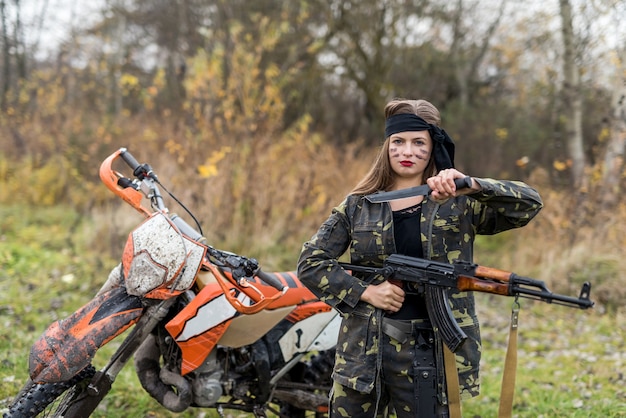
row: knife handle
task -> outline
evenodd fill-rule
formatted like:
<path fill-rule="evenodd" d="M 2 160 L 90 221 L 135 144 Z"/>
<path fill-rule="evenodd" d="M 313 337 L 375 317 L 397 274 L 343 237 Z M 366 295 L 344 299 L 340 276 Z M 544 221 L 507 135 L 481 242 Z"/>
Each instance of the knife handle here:
<path fill-rule="evenodd" d="M 457 190 L 458 189 L 471 188 L 472 184 L 472 178 L 469 176 L 465 176 L 467 177 L 455 179 L 454 182 Z"/>

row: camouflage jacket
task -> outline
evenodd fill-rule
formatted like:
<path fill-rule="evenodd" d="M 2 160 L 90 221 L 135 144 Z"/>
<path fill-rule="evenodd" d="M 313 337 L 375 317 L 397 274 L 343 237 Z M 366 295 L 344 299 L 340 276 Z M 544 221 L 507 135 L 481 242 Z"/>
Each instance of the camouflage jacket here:
<path fill-rule="evenodd" d="M 368 284 L 363 278 L 346 273 L 337 260 L 348 250 L 351 264 L 366 266 L 381 266 L 384 259 L 395 252 L 392 213 L 389 203 L 371 203 L 362 196 L 349 195 L 331 214 L 311 239 L 304 244 L 298 263 L 298 275 L 302 282 L 323 301 L 341 312 L 343 319 L 338 339 L 336 361 L 333 377 L 340 384 L 362 392 L 369 392 L 373 389 L 381 359 L 378 355 L 378 344 L 380 340 L 382 311 L 359 299 Z M 526 225 L 542 207 L 541 198 L 535 190 L 520 182 L 476 178 L 483 191 L 471 195 L 453 198 L 440 205 L 427 198 L 422 205 L 421 224 L 421 240 L 425 257 L 438 261 L 452 262 L 457 259 L 472 261 L 475 234 L 489 235 Z M 456 351 L 457 369 L 463 398 L 477 396 L 479 389 L 478 369 L 481 351 L 480 333 L 472 293 L 450 290 L 449 299 L 456 320 L 469 339 Z M 378 283 L 384 278 L 377 276 L 370 283 Z"/>

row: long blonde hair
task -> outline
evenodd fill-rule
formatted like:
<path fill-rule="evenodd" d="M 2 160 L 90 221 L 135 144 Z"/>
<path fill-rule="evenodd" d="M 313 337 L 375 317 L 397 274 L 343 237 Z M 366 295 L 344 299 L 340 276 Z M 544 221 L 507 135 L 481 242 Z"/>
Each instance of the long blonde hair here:
<path fill-rule="evenodd" d="M 396 176 L 390 164 L 388 152 L 389 144 L 389 137 L 387 137 L 381 146 L 372 166 L 369 171 L 360 181 L 351 192 L 353 194 L 368 194 L 383 190 L 387 190 L 393 186 Z M 387 103 L 384 109 L 385 119 L 397 114 L 406 113 L 418 115 L 427 122 L 440 127 L 441 119 L 439 110 L 427 100 L 422 100 L 398 99 L 394 99 Z M 436 169 L 432 153 L 428 164 L 424 171 L 423 182 L 428 178 L 436 174 Z"/>

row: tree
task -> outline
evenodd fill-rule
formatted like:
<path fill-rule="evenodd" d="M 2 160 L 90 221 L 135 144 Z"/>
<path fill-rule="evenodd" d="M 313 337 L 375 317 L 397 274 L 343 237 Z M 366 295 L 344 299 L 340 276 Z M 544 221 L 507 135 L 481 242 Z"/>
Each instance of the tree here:
<path fill-rule="evenodd" d="M 610 53 L 607 68 L 612 68 L 614 73 L 610 76 L 612 96 L 610 113 L 607 118 L 608 124 L 607 144 L 603 160 L 603 166 L 602 179 L 600 187 L 603 192 L 601 194 L 603 203 L 611 208 L 615 207 L 622 193 L 625 166 L 624 155 L 626 151 L 626 42 L 622 38 Z M 626 4 L 622 1 L 611 1 L 598 1 L 597 6 L 603 16 L 611 16 L 607 31 L 612 35 L 621 36 L 613 28 L 620 27 L 626 8 Z"/>
<path fill-rule="evenodd" d="M 7 17 L 6 2 L 5 0 L 0 0 L 0 17 L 2 25 L 2 76 L 3 74 L 0 101 L 0 109 L 5 110 L 7 97 L 6 98 L 10 85 L 10 78 L 11 74 L 10 65 L 10 45 L 7 26 L 8 21 Z"/>
<path fill-rule="evenodd" d="M 21 14 L 21 9 L 20 0 L 13 0 L 13 15 L 11 16 L 5 0 L 1 0 L 0 5 L 0 16 L 2 24 L 2 47 L 3 51 L 2 66 L 3 70 L 2 93 L 1 103 L 3 110 L 7 105 L 7 95 L 10 89 L 16 87 L 19 80 L 24 80 L 27 76 L 26 69 L 27 71 L 26 58 L 27 48 L 25 44 Z M 9 29 L 13 29 L 11 36 Z"/>
<path fill-rule="evenodd" d="M 604 158 L 604 167 L 601 186 L 603 203 L 612 207 L 616 204 L 620 195 L 621 180 L 624 176 L 624 156 L 626 144 L 626 44 L 621 49 L 621 54 L 614 57 L 617 64 L 617 73 L 614 79 L 614 83 L 615 87 L 613 91 L 612 106 L 612 113 L 609 117 L 609 129 L 608 142 Z"/>
<path fill-rule="evenodd" d="M 470 90 L 470 84 L 477 86 L 483 85 L 487 82 L 485 78 L 481 76 L 480 71 L 489 50 L 490 43 L 505 13 L 507 2 L 506 0 L 501 1 L 494 17 L 482 35 L 467 36 L 470 31 L 467 27 L 468 16 L 476 16 L 476 22 L 483 11 L 477 10 L 478 2 L 468 6 L 464 0 L 457 0 L 457 9 L 453 13 L 453 21 L 452 25 L 453 39 L 450 48 L 450 62 L 454 69 L 455 77 L 458 88 L 458 99 L 463 110 L 467 107 L 474 92 Z M 479 82 L 482 77 L 486 82 Z M 463 44 L 469 40 L 469 44 Z"/>
<path fill-rule="evenodd" d="M 579 68 L 577 64 L 579 60 L 576 54 L 576 40 L 573 27 L 573 17 L 572 8 L 569 0 L 559 0 L 559 4 L 564 51 L 563 56 L 563 73 L 564 79 L 562 91 L 562 101 L 563 109 L 562 113 L 564 132 L 568 147 L 569 156 L 571 160 L 571 179 L 573 187 L 577 189 L 584 189 L 588 187 L 584 173 L 586 162 L 583 143 L 582 124 L 582 101 Z"/>

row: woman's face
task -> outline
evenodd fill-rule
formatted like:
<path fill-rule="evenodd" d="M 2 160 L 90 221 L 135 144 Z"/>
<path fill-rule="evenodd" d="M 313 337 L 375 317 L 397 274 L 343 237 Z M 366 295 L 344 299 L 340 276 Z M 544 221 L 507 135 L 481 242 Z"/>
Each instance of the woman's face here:
<path fill-rule="evenodd" d="M 389 143 L 389 158 L 390 164 L 395 174 L 402 178 L 421 177 L 430 159 L 433 146 L 429 131 L 411 131 L 401 132 L 391 135 Z"/>

